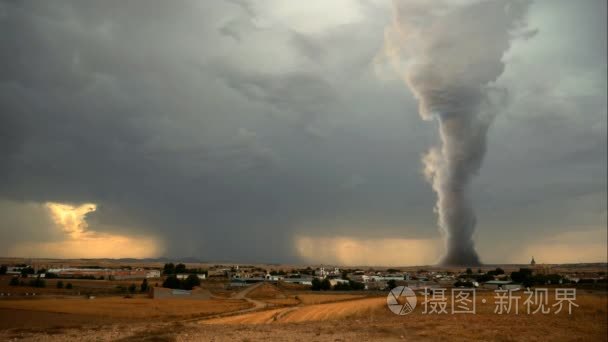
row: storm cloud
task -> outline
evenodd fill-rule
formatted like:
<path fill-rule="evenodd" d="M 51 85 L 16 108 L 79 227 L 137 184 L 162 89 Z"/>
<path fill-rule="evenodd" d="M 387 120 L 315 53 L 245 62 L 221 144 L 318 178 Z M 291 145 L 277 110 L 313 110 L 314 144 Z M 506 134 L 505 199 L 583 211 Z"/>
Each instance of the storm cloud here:
<path fill-rule="evenodd" d="M 383 43 L 383 32 L 391 17 L 391 5 L 382 1 L 348 1 L 300 3 L 256 1 L 180 1 L 120 1 L 0 1 L 0 241 L 0 249 L 6 252 L 19 245 L 62 240 L 45 208 L 46 203 L 96 204 L 96 210 L 86 214 L 87 227 L 98 236 L 128 236 L 135 240 L 153 238 L 162 243 L 162 256 L 193 256 L 208 260 L 295 262 L 308 261 L 299 251 L 297 241 L 356 241 L 392 239 L 424 241 L 438 239 L 432 209 L 434 198 L 421 173 L 419 158 L 438 137 L 435 129 L 417 118 L 417 104 L 398 78 L 386 72 L 375 58 Z M 576 5 L 569 2 L 539 1 L 530 8 L 529 23 L 540 31 L 527 45 L 514 44 L 504 59 L 505 71 L 497 83 L 510 91 L 487 141 L 495 156 L 488 156 L 482 175 L 472 189 L 484 230 L 476 237 L 482 258 L 492 240 L 504 237 L 505 217 L 513 217 L 511 233 L 590 230 L 606 224 L 606 106 L 605 3 L 599 1 Z M 319 243 L 318 248 L 331 249 L 332 243 Z"/>

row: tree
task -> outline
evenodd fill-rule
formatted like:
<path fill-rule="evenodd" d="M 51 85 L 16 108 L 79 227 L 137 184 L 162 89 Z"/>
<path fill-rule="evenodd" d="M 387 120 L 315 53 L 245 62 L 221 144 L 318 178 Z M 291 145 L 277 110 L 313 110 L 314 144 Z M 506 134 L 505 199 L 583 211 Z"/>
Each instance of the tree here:
<path fill-rule="evenodd" d="M 534 285 L 534 281 L 530 278 L 527 278 L 522 281 L 522 285 L 524 288 L 528 288 L 533 286 Z"/>
<path fill-rule="evenodd" d="M 471 275 L 473 272 L 471 268 L 467 268 L 466 270 L 466 274 L 469 275 Z"/>
<path fill-rule="evenodd" d="M 325 278 L 321 281 L 320 288 L 322 290 L 330 290 L 331 288 L 331 284 L 329 280 L 330 279 Z"/>
<path fill-rule="evenodd" d="M 135 293 L 137 288 L 135 284 L 131 284 L 128 288 L 129 293 Z"/>
<path fill-rule="evenodd" d="M 496 275 L 500 275 L 505 274 L 504 270 L 500 268 L 495 268 L 497 269 L 493 270 L 487 272 L 488 274 L 493 276 Z"/>
<path fill-rule="evenodd" d="M 167 263 L 166 265 L 165 263 L 163 270 L 163 274 L 175 274 L 175 265 L 172 263 Z"/>
<path fill-rule="evenodd" d="M 167 288 L 176 289 L 180 288 L 180 284 L 181 286 L 179 279 L 174 275 L 170 275 L 165 279 L 163 283 L 163 287 Z"/>
<path fill-rule="evenodd" d="M 312 279 L 312 285 L 311 290 L 316 291 L 320 291 L 321 289 L 321 281 L 320 279 L 315 277 L 315 278 Z"/>
<path fill-rule="evenodd" d="M 33 268 L 28 266 L 28 267 L 23 268 L 21 271 L 21 276 L 23 277 L 27 277 L 27 275 L 31 274 L 35 274 L 35 272 Z"/>
<path fill-rule="evenodd" d="M 70 283 L 67 283 L 65 287 L 67 289 L 72 289 L 73 287 L 74 286 Z"/>
<path fill-rule="evenodd" d="M 44 280 L 39 277 L 32 279 L 29 281 L 29 286 L 41 288 L 46 287 L 46 283 Z"/>
<path fill-rule="evenodd" d="M 351 280 L 349 280 L 349 285 L 352 290 L 363 290 L 365 289 L 365 285 L 363 283 Z"/>
<path fill-rule="evenodd" d="M 532 277 L 532 270 L 525 268 L 520 268 L 520 270 L 511 273 L 511 279 L 515 282 L 519 283 L 523 283 L 527 279 Z"/>
<path fill-rule="evenodd" d="M 186 290 L 192 290 L 192 288 L 196 286 L 200 286 L 200 280 L 197 275 L 193 274 L 190 274 L 185 280 L 182 285 L 182 288 Z"/>
<path fill-rule="evenodd" d="M 186 266 L 182 263 L 180 263 L 175 266 L 175 273 L 178 274 L 182 273 L 186 273 Z"/>
<path fill-rule="evenodd" d="M 19 285 L 19 281 L 18 277 L 12 277 L 9 283 L 9 285 L 13 286 L 17 286 Z"/>
<path fill-rule="evenodd" d="M 62 281 L 58 281 L 56 284 L 56 286 L 58 289 L 62 289 L 64 286 L 63 282 Z"/>
<path fill-rule="evenodd" d="M 7 271 L 7 266 L 5 265 L 1 265 L 0 268 L 0 275 L 5 275 Z"/>
<path fill-rule="evenodd" d="M 142 292 L 146 292 L 148 289 L 148 284 L 147 279 L 143 279 L 143 280 L 140 286 L 140 291 Z"/>
<path fill-rule="evenodd" d="M 387 286 L 389 290 L 391 290 L 396 287 L 397 287 L 396 281 L 394 279 L 390 279 L 387 283 Z"/>

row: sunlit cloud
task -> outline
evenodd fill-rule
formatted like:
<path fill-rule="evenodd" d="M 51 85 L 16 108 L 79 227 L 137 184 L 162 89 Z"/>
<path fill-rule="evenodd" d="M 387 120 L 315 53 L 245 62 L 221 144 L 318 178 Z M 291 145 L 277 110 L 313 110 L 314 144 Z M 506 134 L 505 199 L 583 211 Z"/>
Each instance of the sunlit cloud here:
<path fill-rule="evenodd" d="M 95 204 L 87 203 L 77 206 L 52 202 L 48 202 L 46 205 L 50 212 L 51 217 L 58 227 L 62 228 L 64 232 L 68 234 L 71 237 L 75 239 L 81 238 L 88 226 L 84 216 L 90 212 L 94 212 L 97 208 Z"/>
<path fill-rule="evenodd" d="M 326 263 L 350 266 L 402 266 L 435 264 L 440 255 L 442 247 L 441 241 L 437 239 L 406 239 L 398 238 L 394 239 L 388 238 L 369 239 L 349 237 L 312 237 L 302 236 L 295 239 L 296 250 L 300 257 L 310 263 Z"/>
<path fill-rule="evenodd" d="M 64 239 L 56 241 L 34 242 L 27 242 L 18 244 L 10 249 L 9 255 L 35 257 L 85 258 L 120 258 L 131 257 L 135 258 L 156 257 L 164 252 L 161 241 L 151 236 L 133 236 L 100 232 L 90 229 L 86 219 L 86 215 L 97 210 L 96 204 L 88 203 L 77 205 L 49 202 L 45 204 L 49 214 L 55 224 L 55 228 L 63 233 Z"/>

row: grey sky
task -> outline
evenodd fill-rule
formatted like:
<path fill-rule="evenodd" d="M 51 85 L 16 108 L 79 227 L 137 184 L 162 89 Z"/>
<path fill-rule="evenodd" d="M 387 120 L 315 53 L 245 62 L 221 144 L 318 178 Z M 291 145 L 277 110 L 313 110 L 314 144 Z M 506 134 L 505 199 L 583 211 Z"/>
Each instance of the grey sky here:
<path fill-rule="evenodd" d="M 384 30 L 391 20 L 391 3 L 377 0 L 343 1 L 138 1 L 0 1 L 0 250 L 19 252 L 20 242 L 41 243 L 63 239 L 43 206 L 46 202 L 98 205 L 86 218 L 90 231 L 136 237 L 153 236 L 164 244 L 163 256 L 196 256 L 206 260 L 306 262 L 296 246 L 297 238 L 408 239 L 440 239 L 433 210 L 435 195 L 423 178 L 420 158 L 437 140 L 436 123 L 421 121 L 416 102 L 399 75 L 377 57 L 382 51 Z M 535 1 L 529 11 L 529 26 L 539 30 L 533 38 L 517 41 L 505 56 L 506 69 L 494 86 L 507 91 L 506 100 L 496 105 L 497 116 L 489 131 L 486 160 L 473 184 L 478 225 L 475 238 L 482 262 L 526 262 L 535 248 L 549 237 L 578 235 L 575 247 L 597 244 L 597 236 L 603 237 L 604 251 L 569 261 L 606 261 L 606 1 Z"/>

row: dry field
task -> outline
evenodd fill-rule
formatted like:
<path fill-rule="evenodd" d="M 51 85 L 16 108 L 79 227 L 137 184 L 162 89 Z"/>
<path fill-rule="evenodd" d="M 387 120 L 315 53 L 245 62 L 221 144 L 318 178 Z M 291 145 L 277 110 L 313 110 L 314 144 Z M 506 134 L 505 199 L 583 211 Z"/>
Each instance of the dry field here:
<path fill-rule="evenodd" d="M 279 299 L 286 298 L 285 294 L 281 291 L 275 286 L 269 283 L 264 283 L 256 288 L 248 294 L 248 297 L 254 299 Z"/>
<path fill-rule="evenodd" d="M 275 323 L 296 323 L 314 321 L 339 320 L 350 317 L 362 316 L 381 310 L 385 308 L 386 298 L 370 298 L 346 301 L 334 303 L 309 305 L 257 312 L 234 316 L 211 319 L 202 321 L 201 324 L 252 324 Z"/>
<path fill-rule="evenodd" d="M 251 304 L 244 300 L 219 300 L 215 299 L 207 300 L 169 299 L 156 300 L 147 298 L 136 298 L 106 297 L 93 299 L 73 298 L 67 299 L 63 298 L 43 299 L 20 299 L 0 300 L 0 307 L 5 313 L 9 313 L 13 310 L 35 312 L 41 312 L 74 315 L 85 315 L 106 318 L 135 319 L 174 318 L 179 317 L 193 317 L 218 314 L 250 308 Z"/>
<path fill-rule="evenodd" d="M 9 286 L 12 276 L 0 276 L 0 293 L 22 296 L 27 293 L 30 294 L 35 293 L 38 295 L 74 295 L 81 294 L 110 295 L 115 295 L 120 292 L 118 288 L 120 286 L 125 289 L 134 283 L 139 289 L 142 279 L 134 280 L 100 280 L 78 279 L 44 279 L 46 287 L 42 288 L 38 288 L 27 286 Z M 71 283 L 74 288 L 70 289 L 63 288 L 59 289 L 55 287 L 60 280 L 64 285 Z M 147 279 L 150 285 L 155 286 L 163 281 L 156 279 Z M 27 284 L 32 278 L 19 278 Z"/>
<path fill-rule="evenodd" d="M 331 302 L 348 300 L 364 298 L 366 295 L 354 294 L 334 294 L 330 293 L 324 294 L 307 293 L 305 294 L 300 294 L 296 296 L 303 304 L 308 305 L 315 304 L 319 304 Z"/>
<path fill-rule="evenodd" d="M 263 299 L 263 302 L 269 304 L 269 306 L 294 306 L 300 304 L 301 302 L 293 296 L 290 296 L 290 297 L 278 299 Z"/>
<path fill-rule="evenodd" d="M 564 341 L 605 341 L 608 337 L 608 322 L 607 299 L 605 294 L 579 294 L 576 301 L 579 306 L 570 316 L 564 311 L 558 314 L 528 314 L 520 299 L 519 314 L 514 313 L 501 315 L 494 313 L 494 292 L 479 292 L 477 300 L 477 314 L 433 315 L 423 314 L 420 306 L 412 314 L 404 316 L 394 315 L 387 310 L 385 297 L 367 298 L 324 304 L 316 304 L 297 307 L 277 309 L 234 316 L 204 320 L 202 324 L 229 328 L 233 326 L 243 329 L 247 327 L 253 331 L 266 329 L 255 326 L 271 327 L 271 333 L 284 337 L 280 332 L 292 329 L 297 330 L 305 326 L 311 329 L 320 329 L 330 323 L 347 329 L 340 331 L 347 337 L 357 330 L 359 339 L 432 340 L 469 340 L 532 341 L 541 340 Z M 341 329 L 337 329 L 326 337 L 334 338 Z M 321 341 L 320 335 L 313 338 Z M 549 305 L 555 304 L 550 298 Z M 485 299 L 486 305 L 480 302 Z"/>
<path fill-rule="evenodd" d="M 12 328 L 0 327 L 0 340 L 15 339 L 42 341 L 89 340 L 110 341 L 259 341 L 279 340 L 284 341 L 343 341 L 350 340 L 373 341 L 556 341 L 606 341 L 608 337 L 608 303 L 606 293 L 591 293 L 582 290 L 577 293 L 576 307 L 571 316 L 566 313 L 528 315 L 523 304 L 524 294 L 520 300 L 519 314 L 494 314 L 494 292 L 477 291 L 477 314 L 449 314 L 435 315 L 423 314 L 420 304 L 422 297 L 418 297 L 418 305 L 413 313 L 403 316 L 394 315 L 386 308 L 386 297 L 365 297 L 358 295 L 323 293 L 298 293 L 298 305 L 239 313 L 250 304 L 239 300 L 214 300 L 202 301 L 107 298 L 91 300 L 0 300 L 0 321 L 25 319 L 25 313 L 37 314 L 40 319 L 52 322 L 45 327 Z M 219 312 L 225 313 L 208 318 L 203 317 Z M 549 304 L 554 304 L 551 290 Z M 296 296 L 291 294 L 284 301 Z M 89 318 L 88 322 L 78 318 Z"/>

